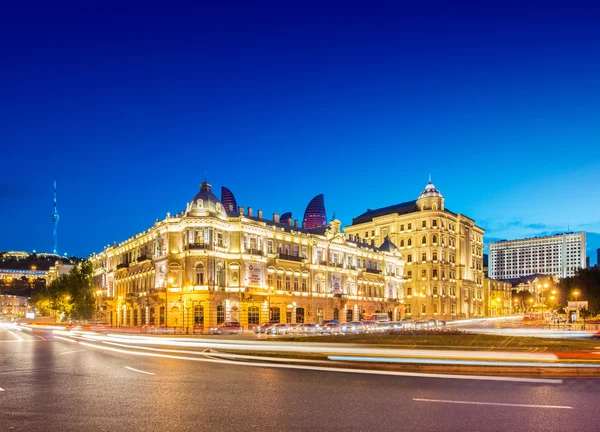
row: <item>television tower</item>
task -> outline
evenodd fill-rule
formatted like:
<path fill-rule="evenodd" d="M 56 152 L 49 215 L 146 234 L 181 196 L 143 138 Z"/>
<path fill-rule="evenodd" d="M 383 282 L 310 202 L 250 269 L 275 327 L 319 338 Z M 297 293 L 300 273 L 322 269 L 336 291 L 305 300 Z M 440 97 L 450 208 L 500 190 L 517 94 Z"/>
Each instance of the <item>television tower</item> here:
<path fill-rule="evenodd" d="M 51 216 L 53 223 L 53 253 L 56 254 L 58 249 L 57 246 L 57 226 L 59 219 L 59 215 L 57 209 L 57 197 L 56 184 L 56 180 L 54 180 L 54 202 L 53 211 Z"/>

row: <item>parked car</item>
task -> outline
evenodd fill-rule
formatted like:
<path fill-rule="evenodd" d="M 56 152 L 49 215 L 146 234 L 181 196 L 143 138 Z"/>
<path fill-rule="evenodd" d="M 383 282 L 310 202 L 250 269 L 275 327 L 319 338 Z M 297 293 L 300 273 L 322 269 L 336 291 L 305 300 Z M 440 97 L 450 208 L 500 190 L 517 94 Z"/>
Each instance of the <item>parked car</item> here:
<path fill-rule="evenodd" d="M 340 333 L 346 333 L 344 334 L 350 333 L 357 334 L 366 332 L 366 327 L 364 323 L 362 322 L 346 322 L 348 323 L 343 323 L 340 328 Z"/>
<path fill-rule="evenodd" d="M 431 319 L 427 320 L 429 327 L 436 328 L 434 327 L 438 327 L 438 321 L 435 319 Z"/>
<path fill-rule="evenodd" d="M 213 328 L 211 329 L 211 333 L 216 334 L 235 334 L 243 332 L 243 328 L 239 322 L 225 322 L 225 323 L 218 326 L 219 327 Z"/>
<path fill-rule="evenodd" d="M 364 321 L 360 321 L 364 324 L 364 331 L 367 332 L 373 332 L 377 330 L 377 322 L 373 320 L 362 320 Z"/>
<path fill-rule="evenodd" d="M 254 329 L 255 333 L 265 333 L 265 332 L 268 327 L 280 323 L 277 321 L 272 321 L 270 322 L 265 322 L 260 325 L 255 327 Z"/>
<path fill-rule="evenodd" d="M 302 324 L 294 323 L 288 323 L 287 325 L 288 329 L 288 333 L 299 333 L 302 326 Z"/>
<path fill-rule="evenodd" d="M 419 329 L 425 329 L 429 328 L 429 324 L 428 321 L 424 320 L 416 320 L 414 323 L 414 328 Z"/>
<path fill-rule="evenodd" d="M 308 334 L 312 334 L 319 333 L 322 327 L 317 324 L 313 323 L 308 323 L 303 325 L 300 331 L 303 333 Z"/>
<path fill-rule="evenodd" d="M 374 331 L 382 333 L 383 332 L 390 330 L 391 328 L 390 322 L 382 322 L 384 321 L 376 323 L 376 325 Z"/>
<path fill-rule="evenodd" d="M 341 331 L 341 327 L 339 324 L 335 323 L 328 323 L 318 328 L 318 332 L 322 334 L 339 334 Z"/>
<path fill-rule="evenodd" d="M 287 324 L 281 323 L 270 326 L 270 327 L 267 328 L 265 333 L 267 334 L 276 335 L 281 334 L 285 334 L 289 333 L 289 329 Z"/>
<path fill-rule="evenodd" d="M 392 321 L 388 323 L 389 327 L 389 329 L 387 330 L 394 331 L 399 331 L 403 330 L 404 326 L 404 325 L 402 322 L 398 321 Z"/>

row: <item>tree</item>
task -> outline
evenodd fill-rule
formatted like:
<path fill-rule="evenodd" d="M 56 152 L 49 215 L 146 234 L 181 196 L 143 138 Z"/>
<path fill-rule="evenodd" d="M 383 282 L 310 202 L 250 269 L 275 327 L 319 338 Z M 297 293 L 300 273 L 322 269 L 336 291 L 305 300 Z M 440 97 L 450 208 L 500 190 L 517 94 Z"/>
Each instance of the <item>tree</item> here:
<path fill-rule="evenodd" d="M 600 313 L 600 267 L 595 267 L 584 269 L 579 269 L 575 275 L 576 276 L 561 279 L 560 284 L 561 289 L 566 295 L 567 300 L 575 300 L 588 301 L 588 312 L 595 314 Z M 577 296 L 573 295 L 576 290 L 579 294 Z"/>
<path fill-rule="evenodd" d="M 93 266 L 89 261 L 85 260 L 72 269 L 70 273 L 60 276 L 44 289 L 37 291 L 32 298 L 41 313 L 53 316 L 59 320 L 67 320 L 71 319 L 86 320 L 92 317 L 94 306 L 92 272 L 93 274 Z"/>

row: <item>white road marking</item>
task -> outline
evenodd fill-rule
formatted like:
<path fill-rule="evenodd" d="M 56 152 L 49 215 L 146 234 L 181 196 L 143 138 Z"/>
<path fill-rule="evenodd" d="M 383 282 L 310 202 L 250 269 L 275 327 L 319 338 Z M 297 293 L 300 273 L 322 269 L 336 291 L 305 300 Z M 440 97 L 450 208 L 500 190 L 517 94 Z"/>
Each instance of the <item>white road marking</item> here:
<path fill-rule="evenodd" d="M 488 381 L 525 382 L 540 384 L 562 384 L 563 379 L 524 378 L 520 377 L 483 376 L 471 375 L 447 375 L 428 373 L 370 370 L 314 366 L 263 363 L 259 362 L 253 363 L 243 363 L 227 360 L 202 358 L 150 353 L 146 352 L 138 352 L 96 345 L 84 342 L 78 342 L 82 345 L 104 350 L 133 355 L 174 359 L 190 361 L 217 363 L 241 366 L 274 368 L 308 370 L 343 373 L 349 373 L 369 375 L 401 376 L 406 377 L 419 377 L 443 379 L 473 380 Z"/>
<path fill-rule="evenodd" d="M 60 353 L 60 355 L 68 354 L 73 353 L 83 352 L 86 350 L 71 350 L 73 351 L 68 351 Z"/>
<path fill-rule="evenodd" d="M 415 398 L 413 398 L 413 401 L 424 402 L 458 404 L 481 405 L 501 406 L 508 407 L 522 407 L 531 408 L 554 409 L 574 409 L 570 406 L 550 405 L 519 404 L 507 403 L 485 402 L 469 401 L 445 400 Z"/>
<path fill-rule="evenodd" d="M 40 339 L 45 341 L 46 339 L 43 337 L 38 335 L 34 335 L 39 338 L 40 338 Z"/>
<path fill-rule="evenodd" d="M 6 391 L 4 389 L 0 387 L 0 391 Z"/>
<path fill-rule="evenodd" d="M 140 370 L 127 366 L 124 367 L 127 369 L 136 372 L 144 374 L 153 375 L 155 375 L 155 373 L 149 372 L 144 371 Z"/>

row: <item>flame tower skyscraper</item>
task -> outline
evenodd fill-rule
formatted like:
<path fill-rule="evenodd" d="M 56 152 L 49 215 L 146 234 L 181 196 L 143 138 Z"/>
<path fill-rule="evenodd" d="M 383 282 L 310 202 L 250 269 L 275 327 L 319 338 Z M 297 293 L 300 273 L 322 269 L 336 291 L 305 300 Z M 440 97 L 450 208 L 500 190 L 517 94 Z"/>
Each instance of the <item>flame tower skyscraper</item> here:
<path fill-rule="evenodd" d="M 56 180 L 54 180 L 54 198 L 53 211 L 51 216 L 53 223 L 53 253 L 57 253 L 58 249 L 57 244 L 57 227 L 59 219 L 59 215 L 57 209 L 57 193 Z"/>

